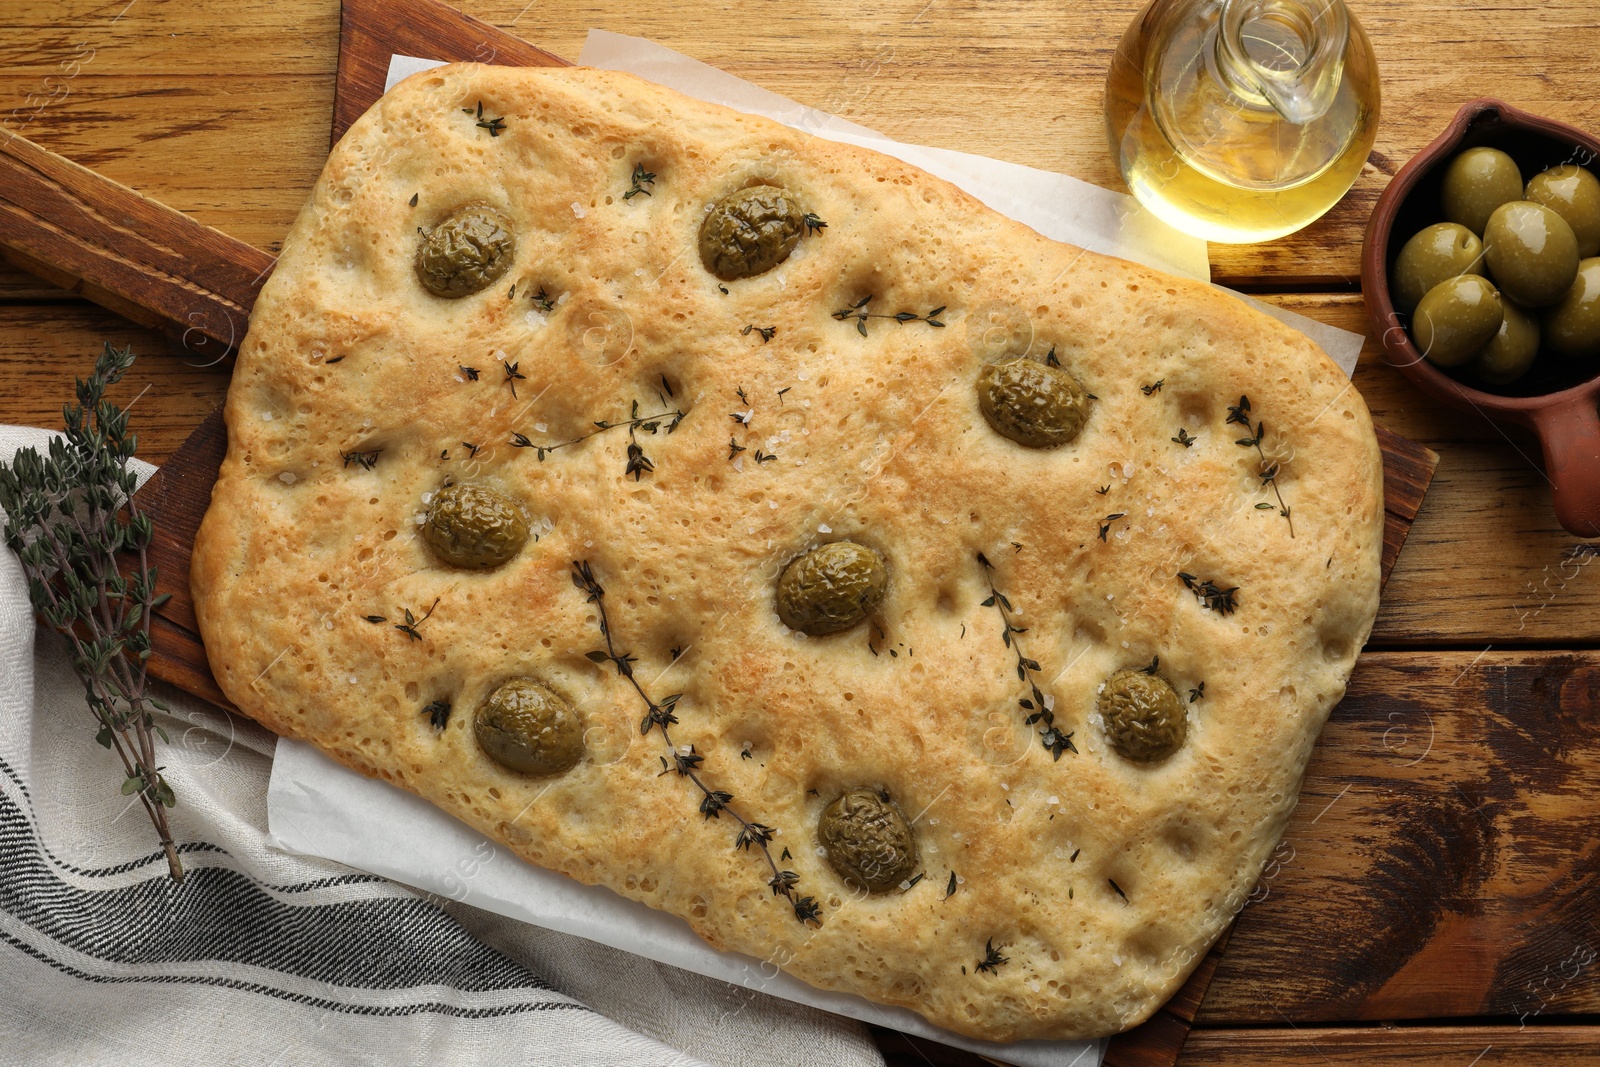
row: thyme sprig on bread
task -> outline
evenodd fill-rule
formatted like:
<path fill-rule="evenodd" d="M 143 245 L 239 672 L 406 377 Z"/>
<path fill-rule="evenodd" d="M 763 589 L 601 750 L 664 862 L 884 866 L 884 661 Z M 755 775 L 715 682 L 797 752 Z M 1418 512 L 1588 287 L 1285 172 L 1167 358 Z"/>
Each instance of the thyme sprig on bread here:
<path fill-rule="evenodd" d="M 611 663 L 643 701 L 647 709 L 641 721 L 641 734 L 646 736 L 658 728 L 672 758 L 662 755 L 663 774 L 675 770 L 679 776 L 688 778 L 701 793 L 699 810 L 704 819 L 719 818 L 724 811 L 739 825 L 733 847 L 742 851 L 754 846 L 761 852 L 772 874 L 767 883 L 774 895 L 784 895 L 801 923 L 821 925 L 821 909 L 814 897 L 798 893 L 799 876 L 796 872 L 779 868 L 768 846 L 777 832 L 774 828 L 744 818 L 732 806 L 733 794 L 707 786 L 698 771 L 705 758 L 690 746 L 675 746 L 670 735 L 670 727 L 679 721 L 674 711 L 683 694 L 672 694 L 657 701 L 650 697 L 637 678 L 634 669 L 636 658 L 631 653 L 617 651 L 604 599 L 605 593 L 588 561 L 575 561 L 572 566 L 572 582 L 596 608 L 598 627 L 607 647 L 587 653 L 587 658 L 596 663 Z"/>
<path fill-rule="evenodd" d="M 1288 523 L 1290 535 L 1294 538 L 1294 531 L 1291 508 L 1284 502 L 1277 479 L 1281 471 L 1281 462 L 1269 458 L 1261 447 L 1265 436 L 1265 423 L 1259 419 L 1253 429 L 1250 422 L 1251 406 L 1248 396 L 1241 394 L 1238 405 L 1229 405 L 1229 414 L 1224 424 L 1241 424 L 1250 432 L 1250 436 L 1236 440 L 1236 444 L 1242 447 L 1254 447 L 1260 459 L 1258 474 L 1262 488 L 1271 487 L 1277 499 L 1279 513 Z M 1258 504 L 1256 509 L 1270 509 L 1270 504 Z"/>
<path fill-rule="evenodd" d="M 1017 658 L 1016 670 L 1019 680 L 1029 687 L 1029 695 L 1018 700 L 1025 713 L 1024 723 L 1031 727 L 1043 722 L 1039 734 L 1043 745 L 1058 762 L 1064 751 L 1079 752 L 1072 740 L 1075 731 L 1062 732 L 1056 725 L 1054 713 L 1047 705 L 1045 695 L 1033 676 L 1041 670 L 1040 664 L 1024 654 L 1019 638 L 1029 628 L 1017 626 L 1012 619 L 1014 609 L 1010 601 L 994 584 L 993 565 L 981 551 L 975 556 L 983 571 L 991 593 L 981 606 L 996 608 L 1002 622 L 1002 635 L 1005 646 L 1015 651 Z"/>
<path fill-rule="evenodd" d="M 660 431 L 671 435 L 687 415 L 678 408 L 640 416 L 638 401 L 632 403 L 629 417 L 621 421 L 596 420 L 593 424 L 596 428 L 569 440 L 549 445 L 538 444 L 522 432 L 512 432 L 510 444 L 515 448 L 534 448 L 538 459 L 541 463 L 549 453 L 577 444 L 601 433 L 621 427 L 628 428 L 629 438 L 624 476 L 632 475 L 637 482 L 641 474 L 653 471 L 655 466 L 637 442 L 636 434 L 640 432 L 655 434 Z"/>

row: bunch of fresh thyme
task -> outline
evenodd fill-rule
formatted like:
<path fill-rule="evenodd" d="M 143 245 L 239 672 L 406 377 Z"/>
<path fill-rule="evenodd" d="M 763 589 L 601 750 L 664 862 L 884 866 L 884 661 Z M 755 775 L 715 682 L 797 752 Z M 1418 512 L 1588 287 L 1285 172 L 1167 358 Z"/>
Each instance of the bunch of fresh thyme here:
<path fill-rule="evenodd" d="M 0 464 L 0 507 L 6 514 L 5 540 L 22 562 L 35 611 L 68 641 L 74 668 L 84 686 L 87 704 L 100 724 L 95 740 L 118 755 L 124 772 L 121 794 L 138 798 L 155 826 L 174 881 L 181 881 L 184 873 L 165 814 L 177 802 L 156 761 L 153 734 L 169 740 L 152 713 L 169 709 L 149 692 L 145 665 L 151 653 L 150 616 L 171 594 L 156 595 L 157 569 L 147 561 L 154 523 L 134 503 L 135 475 L 126 465 L 136 451 L 137 437 L 128 432 L 128 413 L 103 398 L 107 388 L 119 381 L 135 360 L 130 347 L 118 350 L 106 343 L 90 378 L 76 382 L 77 404 L 64 407 L 65 435 L 51 440 L 46 458 L 30 447 L 18 451 L 10 467 Z M 119 571 L 119 555 L 132 557 L 128 574 Z"/>

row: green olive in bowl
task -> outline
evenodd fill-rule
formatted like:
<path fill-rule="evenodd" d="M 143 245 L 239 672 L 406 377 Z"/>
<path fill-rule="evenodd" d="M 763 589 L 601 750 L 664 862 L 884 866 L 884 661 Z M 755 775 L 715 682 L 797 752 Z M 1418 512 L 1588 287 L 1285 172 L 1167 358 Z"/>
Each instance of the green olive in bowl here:
<path fill-rule="evenodd" d="M 1462 225 L 1476 234 L 1482 235 L 1489 218 L 1495 209 L 1506 202 L 1520 200 L 1523 194 L 1523 183 L 1519 167 L 1509 154 L 1497 149 L 1481 147 L 1466 150 L 1455 157 L 1445 171 L 1441 191 L 1441 204 L 1445 220 Z"/>
<path fill-rule="evenodd" d="M 1591 172 L 1572 163 L 1550 168 L 1530 179 L 1525 190 L 1525 199 L 1549 208 L 1562 217 L 1573 230 L 1578 243 L 1579 256 L 1587 258 L 1600 253 L 1600 180 Z"/>
<path fill-rule="evenodd" d="M 1396 308 L 1407 314 L 1412 313 L 1423 296 L 1436 285 L 1444 280 L 1481 269 L 1482 243 L 1476 234 L 1458 223 L 1438 223 L 1424 228 L 1407 241 L 1396 260 L 1391 275 L 1391 291 Z"/>
<path fill-rule="evenodd" d="M 1483 235 L 1485 258 L 1490 275 L 1507 298 L 1525 307 L 1544 307 L 1559 301 L 1571 286 L 1577 272 L 1579 259 L 1576 237 L 1571 227 L 1554 211 L 1542 205 L 1520 200 L 1500 205 L 1490 216 Z"/>
<path fill-rule="evenodd" d="M 910 825 L 898 808 L 885 794 L 875 790 L 858 788 L 846 791 L 827 806 L 819 819 L 818 838 L 829 862 L 847 883 L 876 894 L 897 887 L 915 873 L 918 860 L 917 843 Z"/>
<path fill-rule="evenodd" d="M 1563 299 L 1546 313 L 1544 320 L 1545 342 L 1550 349 L 1568 358 L 1579 359 L 1600 357 L 1600 257 L 1592 257 L 1582 261 L 1576 280 Z"/>
<path fill-rule="evenodd" d="M 1479 353 L 1498 333 L 1504 316 L 1500 294 L 1490 282 L 1481 276 L 1469 274 L 1446 280 L 1435 286 L 1420 301 L 1413 316 L 1411 332 L 1418 350 L 1431 362 L 1440 367 L 1454 367 L 1466 363 Z"/>
<path fill-rule="evenodd" d="M 1507 385 L 1522 377 L 1531 367 L 1539 349 L 1541 332 L 1538 320 L 1530 313 L 1509 301 L 1502 300 L 1503 321 L 1496 335 L 1471 361 L 1470 370 L 1483 382 L 1496 386 Z"/>
<path fill-rule="evenodd" d="M 449 299 L 458 299 L 483 290 L 504 275 L 515 257 L 515 239 L 511 223 L 504 215 L 486 205 L 470 204 L 457 211 L 423 234 L 415 256 L 414 269 L 420 283 L 433 295 Z"/>
<path fill-rule="evenodd" d="M 865 620 L 881 603 L 887 591 L 887 571 L 883 559 L 876 551 L 851 541 L 838 541 L 819 546 L 789 563 L 779 578 L 776 595 L 778 615 L 785 626 L 812 636 L 821 636 L 846 630 Z"/>

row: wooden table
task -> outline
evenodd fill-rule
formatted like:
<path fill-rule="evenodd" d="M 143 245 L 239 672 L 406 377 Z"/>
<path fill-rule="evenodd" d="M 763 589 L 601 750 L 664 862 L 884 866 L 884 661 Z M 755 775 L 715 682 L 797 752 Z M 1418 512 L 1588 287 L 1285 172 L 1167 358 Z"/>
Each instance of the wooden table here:
<path fill-rule="evenodd" d="M 1181 1064 L 1600 1063 L 1600 567 L 1590 568 L 1600 546 L 1575 541 L 1555 524 L 1534 441 L 1523 433 L 1432 407 L 1367 346 L 1355 379 L 1379 423 L 1438 451 L 1443 462 L 1386 594 L 1370 646 L 1312 761 L 1298 815 L 1240 921 Z M 0 48 L 0 124 L 263 249 L 275 250 L 325 158 L 337 52 L 338 0 L 223 5 L 192 0 L 9 0 Z M 784 94 L 906 140 L 979 152 L 1118 186 L 1101 123 L 1102 79 L 1134 0 L 1091 5 L 1015 0 L 893 0 L 865 7 L 814 0 L 716 5 L 466 0 L 465 10 L 559 54 L 576 57 L 588 26 L 649 37 Z M 1384 116 L 1375 151 L 1351 195 L 1318 225 L 1269 246 L 1212 246 L 1214 279 L 1350 330 L 1365 330 L 1357 263 L 1363 224 L 1382 185 L 1469 98 L 1490 93 L 1537 113 L 1600 131 L 1600 13 L 1590 0 L 1554 0 L 1522 5 L 1363 0 L 1353 8 L 1372 38 L 1384 76 Z M 56 426 L 73 377 L 86 373 L 102 339 L 132 343 L 143 357 L 118 399 L 131 400 L 144 458 L 161 462 L 226 392 L 227 368 L 188 365 L 165 340 L 29 276 L 0 268 L 0 422 Z M 879 1032 L 891 1063 L 971 1063 L 973 1058 Z"/>

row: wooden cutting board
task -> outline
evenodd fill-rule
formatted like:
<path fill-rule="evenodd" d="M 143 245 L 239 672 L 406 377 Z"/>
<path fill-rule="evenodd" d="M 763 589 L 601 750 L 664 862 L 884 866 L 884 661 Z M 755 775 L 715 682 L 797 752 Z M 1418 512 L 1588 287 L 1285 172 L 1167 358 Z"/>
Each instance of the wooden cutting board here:
<path fill-rule="evenodd" d="M 0 146 L 0 257 L 146 325 L 161 328 L 188 351 L 210 359 L 224 359 L 242 338 L 256 294 L 273 267 L 274 258 L 17 137 Z M 160 569 L 159 590 L 173 596 L 154 620 L 150 674 L 230 710 L 211 673 L 199 638 L 188 581 L 190 551 L 226 449 L 226 433 L 219 410 L 210 415 L 140 492 L 137 499 L 156 522 L 150 560 Z M 340 52 L 331 141 L 335 141 L 382 93 L 391 54 L 528 66 L 567 66 L 567 61 L 433 0 L 345 0 L 342 6 Z M 1105 1062 L 1112 1067 L 1169 1067 L 1176 1061 L 1228 939 L 1226 933 L 1179 992 L 1150 1021 L 1112 1040 Z M 1378 435 L 1384 458 L 1386 519 L 1381 571 L 1386 582 L 1439 462 L 1433 452 L 1380 428 Z"/>

